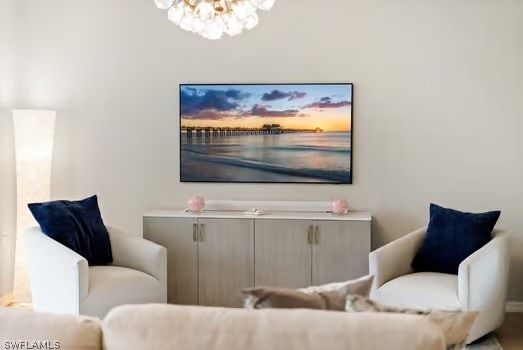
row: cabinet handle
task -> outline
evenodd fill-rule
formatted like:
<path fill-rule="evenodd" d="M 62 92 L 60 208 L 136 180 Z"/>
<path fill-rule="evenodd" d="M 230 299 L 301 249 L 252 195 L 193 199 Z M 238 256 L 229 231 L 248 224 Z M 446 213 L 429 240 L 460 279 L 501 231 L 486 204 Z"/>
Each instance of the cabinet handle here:
<path fill-rule="evenodd" d="M 199 237 L 200 242 L 203 242 L 204 240 L 205 226 L 204 224 L 200 224 Z"/>
<path fill-rule="evenodd" d="M 312 244 L 313 242 L 313 225 L 309 225 L 307 233 L 307 239 L 309 244 Z"/>
<path fill-rule="evenodd" d="M 197 223 L 193 223 L 193 241 L 196 242 L 197 242 L 198 238 L 198 225 Z"/>
<path fill-rule="evenodd" d="M 315 238 L 315 244 L 319 244 L 320 243 L 320 239 L 319 234 L 320 236 L 319 228 L 320 227 L 316 225 L 315 228 L 314 236 Z"/>

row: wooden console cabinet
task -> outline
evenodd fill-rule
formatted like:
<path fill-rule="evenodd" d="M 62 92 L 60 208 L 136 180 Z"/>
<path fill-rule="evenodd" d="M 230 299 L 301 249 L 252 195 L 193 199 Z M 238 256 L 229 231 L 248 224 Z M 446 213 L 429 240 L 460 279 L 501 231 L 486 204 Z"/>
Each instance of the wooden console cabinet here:
<path fill-rule="evenodd" d="M 180 304 L 235 307 L 241 306 L 240 290 L 247 287 L 262 286 L 272 286 L 296 288 L 357 278 L 368 273 L 368 255 L 370 251 L 370 235 L 371 215 L 364 213 L 354 213 L 343 216 L 334 216 L 328 213 L 294 212 L 278 212 L 252 217 L 240 211 L 212 211 L 195 214 L 175 210 L 154 212 L 143 215 L 144 238 L 166 247 L 168 251 L 168 303 Z"/>

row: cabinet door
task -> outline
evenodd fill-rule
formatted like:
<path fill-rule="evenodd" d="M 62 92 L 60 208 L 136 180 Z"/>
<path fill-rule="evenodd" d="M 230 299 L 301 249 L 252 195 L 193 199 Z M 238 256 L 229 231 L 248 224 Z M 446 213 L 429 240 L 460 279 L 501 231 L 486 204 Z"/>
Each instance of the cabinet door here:
<path fill-rule="evenodd" d="M 314 238 L 313 253 L 313 285 L 319 285 L 352 279 L 368 274 L 368 255 L 370 251 L 370 222 L 346 221 L 316 221 L 314 224 L 316 233 Z"/>
<path fill-rule="evenodd" d="M 196 220 L 189 218 L 174 218 L 146 217 L 144 220 L 144 238 L 159 244 L 167 248 L 168 300 L 169 303 L 194 305 L 198 305 L 198 250 L 197 242 L 193 239 L 193 228 L 196 228 Z"/>
<path fill-rule="evenodd" d="M 293 288 L 299 288 L 311 285 L 311 270 L 312 256 L 311 245 L 308 240 L 308 232 L 311 222 L 300 220 L 280 220 L 260 219 L 255 221 L 255 286 L 271 286 Z"/>
<path fill-rule="evenodd" d="M 209 306 L 242 307 L 241 289 L 254 286 L 254 224 L 252 219 L 200 219 L 200 240 L 198 244 L 199 262 L 199 304 Z"/>

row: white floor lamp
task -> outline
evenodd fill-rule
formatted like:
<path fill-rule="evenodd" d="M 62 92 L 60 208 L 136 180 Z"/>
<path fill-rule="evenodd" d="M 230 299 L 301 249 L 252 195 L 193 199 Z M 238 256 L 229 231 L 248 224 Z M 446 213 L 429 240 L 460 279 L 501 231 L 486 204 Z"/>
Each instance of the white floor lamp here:
<path fill-rule="evenodd" d="M 15 268 L 13 297 L 14 303 L 31 303 L 31 297 L 26 255 L 24 233 L 26 229 L 36 224 L 27 206 L 28 203 L 46 201 L 50 200 L 51 184 L 51 169 L 56 112 L 46 110 L 14 110 L 13 114 L 15 141 L 16 171 L 17 179 L 17 231 L 15 257 Z"/>

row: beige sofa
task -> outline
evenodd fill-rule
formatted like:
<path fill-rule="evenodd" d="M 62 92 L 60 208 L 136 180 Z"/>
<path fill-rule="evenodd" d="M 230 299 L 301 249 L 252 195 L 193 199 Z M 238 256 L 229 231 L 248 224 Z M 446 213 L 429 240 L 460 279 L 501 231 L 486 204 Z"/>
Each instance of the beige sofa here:
<path fill-rule="evenodd" d="M 203 350 L 281 350 L 313 350 L 317 349 L 342 350 L 352 349 L 425 350 L 441 350 L 445 348 L 444 337 L 440 330 L 427 319 L 413 315 L 363 313 L 355 314 L 327 311 L 303 310 L 248 310 L 148 304 L 120 306 L 112 310 L 104 320 L 79 316 L 38 313 L 8 309 L 0 309 L 0 346 L 6 346 L 5 342 L 16 341 L 38 341 L 59 342 L 60 350 L 131 350 L 162 349 Z"/>

